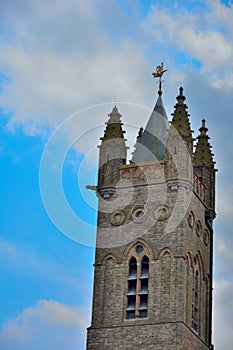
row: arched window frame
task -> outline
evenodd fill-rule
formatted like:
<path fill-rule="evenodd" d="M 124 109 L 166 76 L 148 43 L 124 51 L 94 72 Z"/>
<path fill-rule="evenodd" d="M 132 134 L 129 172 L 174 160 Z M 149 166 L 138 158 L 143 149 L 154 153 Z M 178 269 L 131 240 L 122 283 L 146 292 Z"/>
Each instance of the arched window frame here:
<path fill-rule="evenodd" d="M 200 317 L 201 297 L 201 269 L 198 256 L 197 255 L 194 259 L 193 276 L 192 298 L 192 328 L 198 335 L 200 332 Z"/>
<path fill-rule="evenodd" d="M 196 333 L 198 333 L 199 325 L 199 292 L 200 294 L 199 287 L 199 274 L 198 269 L 195 269 L 193 277 L 193 289 L 192 308 L 192 327 Z"/>
<path fill-rule="evenodd" d="M 205 335 L 206 341 L 208 344 L 209 336 L 209 320 L 210 314 L 209 316 L 210 307 L 209 302 L 210 304 L 210 279 L 209 275 L 207 275 L 205 281 L 205 289 L 206 293 L 205 298 Z"/>
<path fill-rule="evenodd" d="M 126 317 L 127 319 L 144 318 L 148 318 L 148 293 L 149 271 L 149 259 L 147 255 L 143 255 L 143 257 L 138 257 L 132 256 L 129 261 L 128 266 L 129 273 L 128 274 L 127 281 L 128 285 L 127 290 L 127 298 Z"/>

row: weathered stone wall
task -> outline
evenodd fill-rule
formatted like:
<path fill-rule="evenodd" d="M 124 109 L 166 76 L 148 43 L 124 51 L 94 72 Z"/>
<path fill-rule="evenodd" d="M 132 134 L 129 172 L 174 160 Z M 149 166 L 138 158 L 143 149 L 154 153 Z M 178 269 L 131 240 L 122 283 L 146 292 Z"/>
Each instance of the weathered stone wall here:
<path fill-rule="evenodd" d="M 89 350 L 134 350 L 138 348 L 144 350 L 197 350 L 207 350 L 208 348 L 201 340 L 200 338 L 193 333 L 191 329 L 187 328 L 183 323 L 174 323 L 146 324 L 141 320 L 135 320 L 133 321 L 128 321 L 128 325 L 114 327 L 96 328 L 88 329 L 88 337 L 87 346 Z"/>

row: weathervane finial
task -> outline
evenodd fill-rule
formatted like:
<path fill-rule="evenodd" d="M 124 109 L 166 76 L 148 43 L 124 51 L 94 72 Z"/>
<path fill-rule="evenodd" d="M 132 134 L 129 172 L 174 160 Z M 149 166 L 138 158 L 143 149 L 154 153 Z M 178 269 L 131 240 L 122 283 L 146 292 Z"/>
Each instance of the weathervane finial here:
<path fill-rule="evenodd" d="M 162 82 L 163 82 L 162 78 L 163 74 L 168 70 L 166 68 L 164 71 L 163 67 L 163 63 L 162 61 L 160 66 L 159 64 L 156 68 L 156 72 L 153 72 L 152 74 L 154 78 L 159 78 L 159 89 L 158 93 L 161 97 L 162 93 Z"/>

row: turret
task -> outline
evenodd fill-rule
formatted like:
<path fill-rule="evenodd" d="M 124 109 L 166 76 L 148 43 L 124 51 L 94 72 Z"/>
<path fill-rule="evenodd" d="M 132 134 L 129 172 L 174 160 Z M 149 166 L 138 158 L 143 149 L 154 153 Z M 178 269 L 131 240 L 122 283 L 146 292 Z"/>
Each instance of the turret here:
<path fill-rule="evenodd" d="M 210 209 L 214 211 L 215 195 L 215 174 L 216 170 L 215 167 L 215 163 L 213 159 L 213 154 L 211 151 L 212 147 L 209 142 L 209 137 L 207 134 L 208 130 L 205 123 L 205 119 L 203 119 L 201 128 L 199 129 L 200 133 L 197 139 L 196 149 L 195 150 L 193 164 L 194 162 L 194 171 L 205 187 L 206 188 L 205 201 L 207 205 Z"/>
<path fill-rule="evenodd" d="M 174 111 L 172 114 L 172 119 L 171 124 L 169 130 L 168 136 L 167 151 L 168 149 L 167 158 L 169 161 L 167 169 L 168 169 L 168 177 L 171 179 L 180 178 L 192 182 L 192 177 L 193 171 L 192 167 L 193 147 L 193 142 L 192 131 L 190 126 L 189 115 L 187 111 L 187 105 L 183 102 L 187 99 L 183 94 L 183 89 L 181 86 L 179 90 L 179 95 L 176 97 L 177 101 L 176 105 L 174 107 Z"/>
<path fill-rule="evenodd" d="M 192 135 L 193 131 L 190 126 L 189 116 L 190 116 L 187 111 L 187 105 L 183 102 L 187 99 L 186 98 L 183 94 L 183 87 L 180 87 L 179 91 L 179 95 L 176 97 L 177 101 L 176 105 L 174 107 L 174 113 L 172 113 L 172 117 L 171 126 L 175 128 L 175 129 L 186 143 L 186 147 L 191 155 L 193 151 L 193 139 Z"/>
<path fill-rule="evenodd" d="M 127 152 L 126 141 L 124 137 L 125 132 L 122 128 L 121 116 L 116 106 L 115 106 L 109 116 L 104 135 L 100 140 L 103 142 L 98 146 L 100 150 L 99 153 L 99 161 L 98 184 L 98 192 L 105 198 L 109 198 L 115 191 L 116 185 L 120 178 L 119 166 L 126 164 Z"/>

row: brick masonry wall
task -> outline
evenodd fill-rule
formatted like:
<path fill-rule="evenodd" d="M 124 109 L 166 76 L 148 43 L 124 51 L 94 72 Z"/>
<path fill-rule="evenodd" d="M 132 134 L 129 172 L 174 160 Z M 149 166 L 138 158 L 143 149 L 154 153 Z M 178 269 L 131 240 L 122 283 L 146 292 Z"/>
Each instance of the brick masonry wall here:
<path fill-rule="evenodd" d="M 129 321 L 127 325 L 116 327 L 94 328 L 88 330 L 88 337 L 87 348 L 90 350 L 102 350 L 106 349 L 111 350 L 134 350 L 138 348 L 144 350 L 156 349 L 157 350 L 207 350 L 208 348 L 195 334 L 182 323 L 174 323 L 146 324 L 142 321 L 137 320 L 133 321 Z"/>

